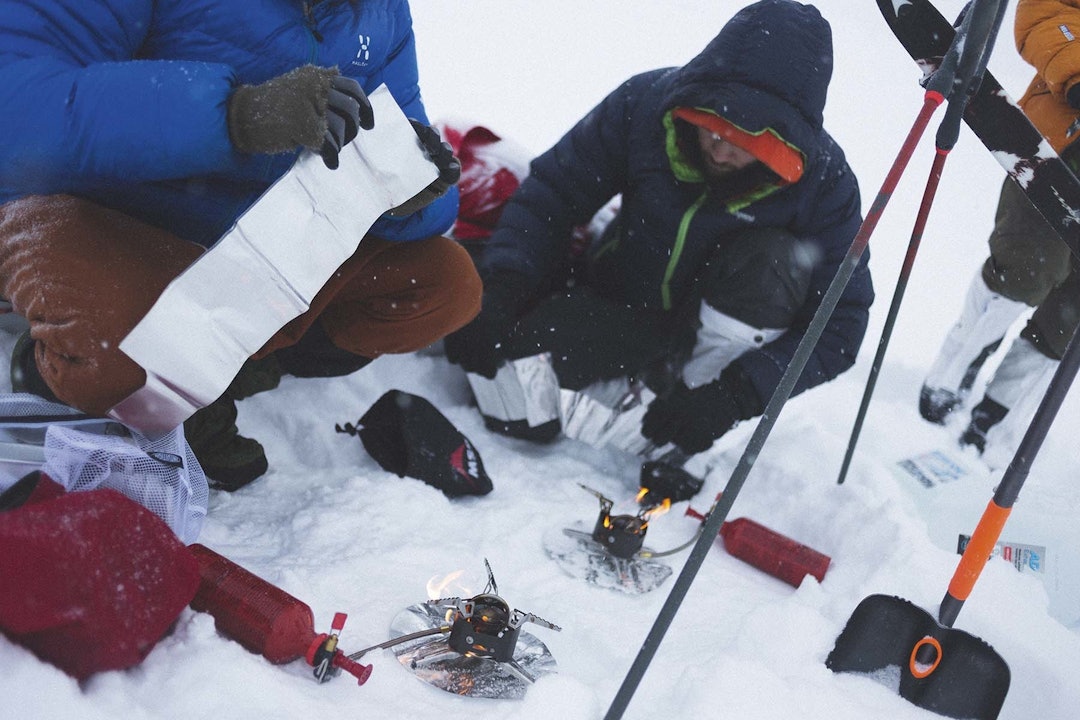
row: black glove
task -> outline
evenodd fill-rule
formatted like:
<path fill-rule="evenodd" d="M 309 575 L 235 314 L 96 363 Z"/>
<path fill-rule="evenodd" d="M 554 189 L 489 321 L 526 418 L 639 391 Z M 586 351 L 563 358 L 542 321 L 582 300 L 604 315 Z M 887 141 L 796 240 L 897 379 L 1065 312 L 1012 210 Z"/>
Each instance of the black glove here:
<path fill-rule="evenodd" d="M 481 311 L 475 319 L 459 330 L 447 336 L 444 341 L 444 348 L 447 359 L 451 362 L 460 365 L 464 370 L 489 378 L 494 378 L 499 367 L 507 358 L 507 341 L 516 321 L 516 310 L 520 294 L 513 284 L 517 275 L 511 274 L 499 280 L 485 280 Z M 517 283 L 517 288 L 524 286 Z"/>
<path fill-rule="evenodd" d="M 694 476 L 682 467 L 683 459 L 674 459 L 670 462 L 666 457 L 644 462 L 641 467 L 639 483 L 641 490 L 637 497 L 638 504 L 644 508 L 653 508 L 662 504 L 666 498 L 672 503 L 688 500 L 699 492 L 704 483 L 704 479 Z"/>
<path fill-rule="evenodd" d="M 231 141 L 240 152 L 272 154 L 291 151 L 300 146 L 319 152 L 328 168 L 337 169 L 339 150 L 355 138 L 360 128 L 369 129 L 374 127 L 373 109 L 365 93 L 355 80 L 340 76 L 338 69 L 305 65 L 258 85 L 242 85 L 234 91 L 228 102 L 227 119 Z"/>
<path fill-rule="evenodd" d="M 400 217 L 409 215 L 421 209 L 446 193 L 448 189 L 457 183 L 461 175 L 461 163 L 454 155 L 450 144 L 442 140 L 437 130 L 416 120 L 410 119 L 409 121 L 417 135 L 428 159 L 435 165 L 439 172 L 439 177 L 419 193 L 400 205 L 388 211 L 391 216 Z"/>
<path fill-rule="evenodd" d="M 739 364 L 734 363 L 724 370 L 718 380 L 691 390 L 680 381 L 669 395 L 655 399 L 648 408 L 642 421 L 641 433 L 659 446 L 672 442 L 689 455 L 708 450 L 714 441 L 723 435 L 739 421 L 758 415 L 763 411 L 762 403 L 748 376 Z"/>
<path fill-rule="evenodd" d="M 1080 110 L 1080 84 L 1074 84 L 1067 92 L 1066 97 L 1068 105 L 1072 108 Z"/>
<path fill-rule="evenodd" d="M 327 128 L 322 146 L 319 151 L 327 168 L 332 169 L 338 168 L 338 157 L 341 149 L 350 143 L 357 135 L 360 129 L 371 130 L 374 126 L 374 118 L 373 109 L 368 98 L 357 81 L 351 78 L 336 76 L 332 80 L 327 101 L 326 116 Z"/>

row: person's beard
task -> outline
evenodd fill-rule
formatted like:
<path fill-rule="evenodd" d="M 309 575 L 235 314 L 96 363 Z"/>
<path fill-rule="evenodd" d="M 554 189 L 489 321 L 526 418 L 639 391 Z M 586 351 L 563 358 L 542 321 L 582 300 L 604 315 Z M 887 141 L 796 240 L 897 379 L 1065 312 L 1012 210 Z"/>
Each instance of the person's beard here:
<path fill-rule="evenodd" d="M 731 168 L 727 171 L 715 172 L 705 171 L 706 181 L 711 193 L 722 201 L 737 198 L 763 186 L 780 184 L 779 176 L 758 160 L 751 164 L 742 168 Z"/>
<path fill-rule="evenodd" d="M 705 152 L 699 152 L 700 163 L 707 178 L 714 180 L 720 180 L 738 171 L 743 168 L 727 163 L 717 163 L 711 160 Z"/>
<path fill-rule="evenodd" d="M 685 157 L 702 171 L 711 194 L 722 201 L 737 198 L 763 186 L 781 184 L 781 178 L 774 172 L 758 160 L 741 169 L 727 164 L 717 164 L 707 161 L 704 152 L 696 140 L 695 132 L 688 123 L 680 123 L 678 141 Z"/>

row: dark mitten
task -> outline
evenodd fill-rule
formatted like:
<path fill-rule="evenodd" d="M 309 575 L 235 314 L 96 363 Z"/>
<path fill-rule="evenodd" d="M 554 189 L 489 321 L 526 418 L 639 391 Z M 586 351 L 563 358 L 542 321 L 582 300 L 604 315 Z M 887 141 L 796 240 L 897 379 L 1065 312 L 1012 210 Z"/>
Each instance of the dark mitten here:
<path fill-rule="evenodd" d="M 371 129 L 374 125 L 373 111 L 368 99 L 356 80 L 340 76 L 337 69 L 305 65 L 258 85 L 242 85 L 235 90 L 228 102 L 227 120 L 231 139 L 237 150 L 247 153 L 277 153 L 291 151 L 300 146 L 319 152 L 330 169 L 337 168 L 340 149 L 355 138 L 360 128 Z"/>
<path fill-rule="evenodd" d="M 704 479 L 693 475 L 683 468 L 679 462 L 672 462 L 662 459 L 647 461 L 642 464 L 639 482 L 641 490 L 638 495 L 638 502 L 641 507 L 651 508 L 659 506 L 666 500 L 675 503 L 690 499 L 698 493 L 704 484 Z"/>
<path fill-rule="evenodd" d="M 499 367 L 507 358 L 507 341 L 516 321 L 519 291 L 522 283 L 515 283 L 516 275 L 510 274 L 494 279 L 486 280 L 481 311 L 476 318 L 459 330 L 447 336 L 443 342 L 447 360 L 460 366 L 465 370 L 489 378 L 494 378 Z"/>
<path fill-rule="evenodd" d="M 651 403 L 642 421 L 642 434 L 660 446 L 672 442 L 688 454 L 703 452 L 738 422 L 760 414 L 763 408 L 759 397 L 748 376 L 739 364 L 734 363 L 723 371 L 719 379 L 692 390 L 680 382 L 668 396 L 658 398 Z"/>
<path fill-rule="evenodd" d="M 396 217 L 406 216 L 421 209 L 446 193 L 448 189 L 457 183 L 461 175 L 461 163 L 454 155 L 450 144 L 442 140 L 437 130 L 416 120 L 410 119 L 412 126 L 418 137 L 426 155 L 439 171 L 439 177 L 419 193 L 400 205 L 390 210 L 389 214 Z"/>

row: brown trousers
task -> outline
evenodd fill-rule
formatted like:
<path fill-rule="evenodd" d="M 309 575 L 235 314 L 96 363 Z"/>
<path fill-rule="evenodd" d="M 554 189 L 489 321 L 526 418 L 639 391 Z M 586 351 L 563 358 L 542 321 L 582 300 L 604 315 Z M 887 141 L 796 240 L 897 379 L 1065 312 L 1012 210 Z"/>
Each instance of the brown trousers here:
<path fill-rule="evenodd" d="M 28 319 L 40 374 L 59 399 L 87 413 L 102 415 L 145 383 L 145 371 L 119 350 L 120 342 L 150 309 L 167 285 L 206 250 L 202 247 L 116 211 L 70 196 L 31 196 L 0 206 L 0 297 L 10 300 L 13 311 Z M 317 318 L 333 343 L 343 350 L 369 358 L 421 349 L 465 324 L 480 311 L 481 283 L 468 253 L 454 241 L 438 236 L 417 242 L 393 243 L 367 235 L 354 255 L 344 262 L 313 299 L 310 309 L 281 328 L 253 358 L 296 343 Z"/>

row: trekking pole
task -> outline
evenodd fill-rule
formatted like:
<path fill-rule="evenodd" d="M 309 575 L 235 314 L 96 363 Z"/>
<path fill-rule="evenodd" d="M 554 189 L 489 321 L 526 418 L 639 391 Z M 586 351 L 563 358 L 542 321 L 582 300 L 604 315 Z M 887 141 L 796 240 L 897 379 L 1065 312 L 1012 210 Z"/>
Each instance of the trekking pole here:
<path fill-rule="evenodd" d="M 950 88 L 962 87 L 964 91 L 959 99 L 949 98 L 949 107 L 936 135 L 935 156 L 894 293 L 849 440 L 837 482 L 842 485 L 846 477 L 888 346 L 914 262 L 948 154 L 956 144 L 963 113 L 971 96 L 976 92 L 986 68 L 993 42 L 1003 18 L 1006 3 L 1000 2 L 988 31 L 989 35 L 981 47 L 968 43 L 964 43 L 964 54 L 954 62 L 955 54 L 948 54 L 940 67 L 925 83 L 927 88 L 948 96 Z M 979 14 L 973 7 L 972 12 L 964 17 L 974 24 Z M 979 26 L 974 31 L 969 24 L 965 37 L 981 31 Z"/>
<path fill-rule="evenodd" d="M 714 504 L 702 526 L 700 534 L 680 574 L 605 716 L 605 720 L 617 720 L 621 718 L 700 567 L 742 487 L 781 410 L 790 396 L 794 387 L 862 256 L 872 234 L 932 115 L 945 98 L 940 92 L 927 90 L 923 105 L 876 197 L 796 349 L 791 361 L 782 376 L 721 496 Z"/>
<path fill-rule="evenodd" d="M 846 450 L 837 483 L 842 484 L 846 477 L 871 399 L 903 297 L 933 199 L 941 176 L 943 164 L 948 152 L 939 149 L 936 153 L 907 250 L 874 359 Z"/>

